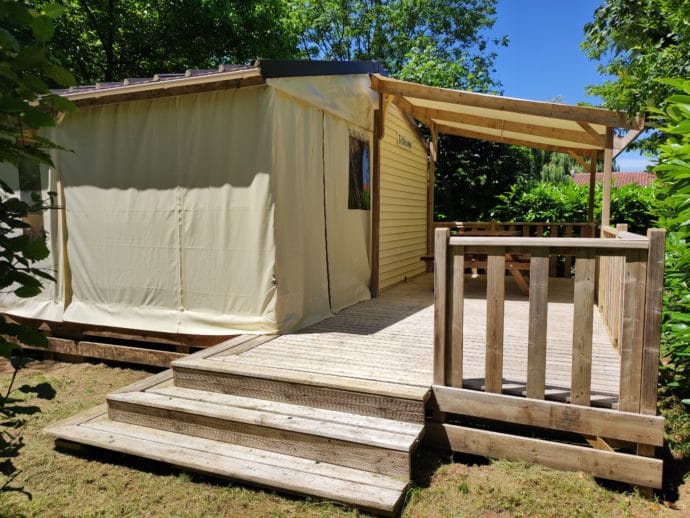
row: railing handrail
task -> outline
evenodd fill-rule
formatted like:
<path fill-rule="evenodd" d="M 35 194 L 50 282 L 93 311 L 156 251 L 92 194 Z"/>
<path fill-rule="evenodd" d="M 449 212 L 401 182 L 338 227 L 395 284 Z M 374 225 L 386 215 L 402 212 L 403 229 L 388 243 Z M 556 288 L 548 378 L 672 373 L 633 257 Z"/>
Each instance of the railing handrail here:
<path fill-rule="evenodd" d="M 596 226 L 596 223 L 582 222 L 547 221 L 488 221 L 437 221 L 432 224 L 438 228 L 458 226 L 456 227 L 469 226 L 483 226 L 500 225 L 531 226 L 545 226 L 555 225 L 564 226 L 568 225 L 577 226 Z"/>
<path fill-rule="evenodd" d="M 646 238 L 607 239 L 597 238 L 567 238 L 517 237 L 475 236 L 459 236 L 450 236 L 449 244 L 453 246 L 472 246 L 526 248 L 567 248 L 600 249 L 643 250 L 648 249 L 650 241 Z"/>

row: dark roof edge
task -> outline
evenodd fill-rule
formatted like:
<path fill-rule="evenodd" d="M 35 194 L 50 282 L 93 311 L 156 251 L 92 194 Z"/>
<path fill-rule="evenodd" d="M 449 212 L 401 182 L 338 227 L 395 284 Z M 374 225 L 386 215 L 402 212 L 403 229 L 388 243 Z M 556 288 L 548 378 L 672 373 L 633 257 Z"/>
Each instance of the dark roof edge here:
<path fill-rule="evenodd" d="M 378 73 L 384 75 L 388 75 L 382 64 L 377 61 L 307 61 L 285 60 L 265 60 L 261 59 L 256 61 L 254 65 L 260 67 L 261 75 L 265 78 L 293 77 L 336 75 L 348 75 Z"/>

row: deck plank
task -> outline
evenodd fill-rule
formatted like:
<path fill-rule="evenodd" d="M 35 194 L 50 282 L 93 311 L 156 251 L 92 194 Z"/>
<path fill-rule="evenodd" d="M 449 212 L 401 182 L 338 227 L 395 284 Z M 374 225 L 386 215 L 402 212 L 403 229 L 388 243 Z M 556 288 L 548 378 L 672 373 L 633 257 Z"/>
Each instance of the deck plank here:
<path fill-rule="evenodd" d="M 424 274 L 383 292 L 379 297 L 350 307 L 331 317 L 294 334 L 280 336 L 241 354 L 225 357 L 219 354 L 210 360 L 246 366 L 287 369 L 303 372 L 429 387 L 433 382 L 433 275 Z M 571 384 L 572 360 L 573 282 L 569 279 L 549 279 L 545 385 L 551 389 L 546 391 L 546 399 L 556 388 L 569 392 Z M 528 300 L 511 277 L 506 277 L 505 288 L 503 372 L 504 384 L 526 383 L 528 367 L 528 339 L 529 319 Z M 486 282 L 483 276 L 473 279 L 466 275 L 465 284 L 463 346 L 463 376 L 467 380 L 485 379 L 486 312 Z M 613 346 L 597 308 L 593 314 L 591 390 L 593 394 L 605 394 L 607 398 L 615 400 L 619 390 L 620 362 L 618 353 Z"/>

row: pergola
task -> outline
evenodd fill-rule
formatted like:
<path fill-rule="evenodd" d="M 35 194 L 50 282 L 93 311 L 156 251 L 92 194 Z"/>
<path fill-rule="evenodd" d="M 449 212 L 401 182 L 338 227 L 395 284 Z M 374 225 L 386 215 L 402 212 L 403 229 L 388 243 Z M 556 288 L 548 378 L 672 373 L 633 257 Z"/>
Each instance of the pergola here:
<path fill-rule="evenodd" d="M 594 190 L 597 160 L 604 160 L 602 225 L 610 224 L 611 178 L 613 158 L 637 137 L 643 129 L 643 118 L 629 118 L 627 114 L 603 109 L 527 100 L 434 87 L 393 79 L 377 74 L 370 74 L 371 87 L 380 94 L 380 108 L 384 113 L 390 102 L 394 103 L 403 111 L 427 126 L 432 136 L 429 205 L 429 222 L 433 221 L 434 166 L 439 134 L 446 134 L 528 147 L 569 154 L 590 173 L 589 208 L 589 222 L 594 221 Z M 615 134 L 615 129 L 625 130 L 623 137 Z"/>

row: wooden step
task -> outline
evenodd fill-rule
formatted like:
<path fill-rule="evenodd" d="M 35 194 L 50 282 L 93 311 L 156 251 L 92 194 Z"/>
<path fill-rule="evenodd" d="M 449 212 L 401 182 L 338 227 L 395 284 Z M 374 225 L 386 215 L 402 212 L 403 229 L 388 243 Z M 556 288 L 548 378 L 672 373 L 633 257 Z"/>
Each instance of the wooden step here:
<path fill-rule="evenodd" d="M 419 441 L 424 426 L 383 419 L 276 402 L 214 393 L 165 385 L 149 391 L 112 394 L 108 397 L 108 412 L 111 420 L 169 431 L 256 448 L 393 476 L 410 477 L 410 457 Z"/>
<path fill-rule="evenodd" d="M 199 359 L 190 357 L 172 362 L 174 381 L 176 386 L 200 390 L 294 404 L 414 423 L 423 423 L 425 419 L 425 402 L 430 394 L 430 388 L 418 386 L 349 377 L 336 376 L 319 373 L 264 366 L 245 365 L 239 362 L 233 363 L 230 356 L 227 360 L 211 359 Z"/>
<path fill-rule="evenodd" d="M 64 424 L 58 423 L 45 430 L 58 439 L 142 457 L 171 464 L 186 469 L 291 493 L 346 503 L 377 514 L 396 515 L 403 501 L 408 482 L 396 478 L 335 465 L 198 437 L 191 437 L 177 433 L 111 421 L 102 412 L 98 414 L 88 411 L 83 419 L 70 418 Z"/>

